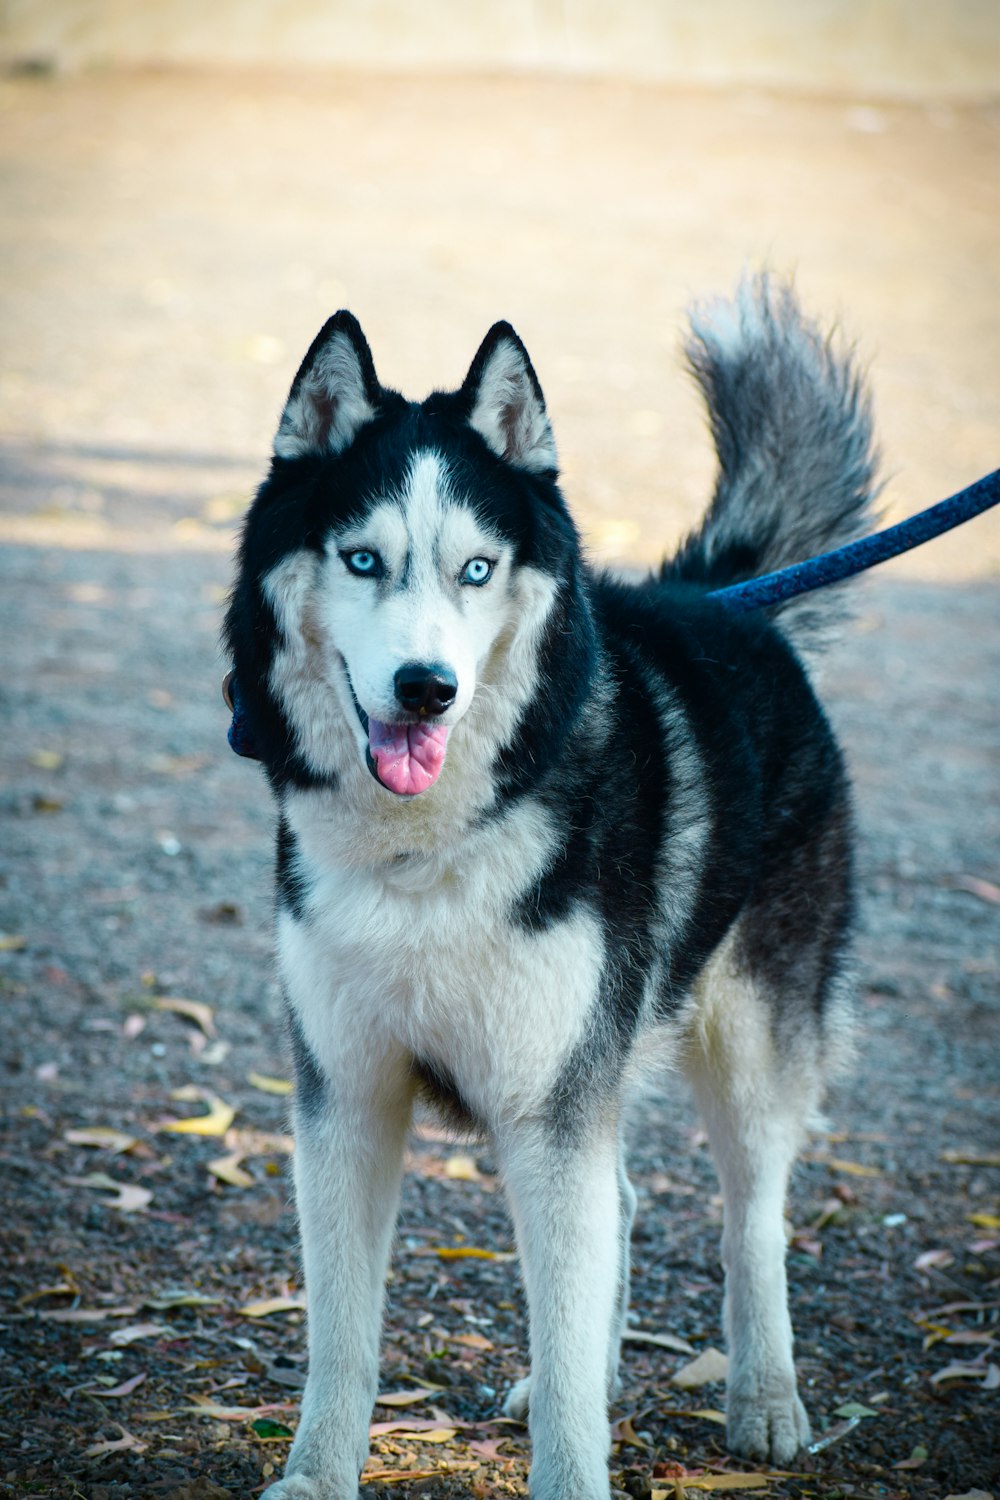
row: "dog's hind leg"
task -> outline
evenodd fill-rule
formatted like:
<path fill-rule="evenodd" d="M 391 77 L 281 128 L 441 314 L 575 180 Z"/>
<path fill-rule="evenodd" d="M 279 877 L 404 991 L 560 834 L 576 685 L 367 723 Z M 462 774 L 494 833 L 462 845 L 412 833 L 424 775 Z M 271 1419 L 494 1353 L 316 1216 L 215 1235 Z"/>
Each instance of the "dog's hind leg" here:
<path fill-rule="evenodd" d="M 780 1067 L 771 1029 L 771 1014 L 752 981 L 712 964 L 714 970 L 699 987 L 698 1007 L 688 1041 L 686 1065 L 706 1127 L 724 1195 L 722 1256 L 725 1272 L 725 1324 L 729 1355 L 727 1387 L 727 1446 L 736 1453 L 786 1463 L 810 1440 L 808 1419 L 797 1392 L 785 1265 L 784 1203 L 790 1171 L 818 1097 L 817 1069 L 798 1055 Z"/>
<path fill-rule="evenodd" d="M 622 1208 L 615 1123 L 594 1121 L 567 1135 L 545 1124 L 521 1122 L 498 1145 L 515 1224 L 529 1306 L 531 1361 L 529 1417 L 533 1451 L 531 1475 L 531 1500 L 607 1500 L 609 1493 L 608 1459 L 610 1443 L 608 1416 L 609 1346 L 617 1340 L 624 1295 L 620 1282 L 622 1251 Z"/>
<path fill-rule="evenodd" d="M 317 1056 L 292 1012 L 291 1027 L 296 1073 L 294 1115 L 296 1144 L 294 1171 L 307 1299 L 309 1365 L 299 1424 L 283 1478 L 266 1491 L 266 1500 L 356 1500 L 359 1476 L 368 1454 L 368 1429 L 377 1388 L 379 1341 L 386 1269 L 397 1210 L 405 1134 L 411 1113 L 413 1085 L 406 1059 L 372 1037 L 340 1038 L 341 1067 Z"/>

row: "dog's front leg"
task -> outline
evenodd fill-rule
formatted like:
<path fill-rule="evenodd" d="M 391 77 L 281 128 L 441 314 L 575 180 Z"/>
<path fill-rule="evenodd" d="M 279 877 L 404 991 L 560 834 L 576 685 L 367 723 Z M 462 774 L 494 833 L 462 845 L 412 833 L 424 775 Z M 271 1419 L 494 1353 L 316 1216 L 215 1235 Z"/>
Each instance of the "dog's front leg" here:
<path fill-rule="evenodd" d="M 300 1225 L 307 1303 L 309 1366 L 299 1425 L 283 1478 L 266 1491 L 265 1500 L 356 1500 L 359 1475 L 368 1454 L 368 1428 L 377 1388 L 379 1340 L 386 1268 L 397 1209 L 405 1133 L 410 1118 L 413 1090 L 405 1058 L 368 1037 L 340 1051 L 336 1066 L 323 1065 L 310 1047 L 293 1013 L 292 1031 L 296 1062 L 294 1179 Z"/>
<path fill-rule="evenodd" d="M 531 1494 L 534 1500 L 607 1500 L 609 1489 L 608 1365 L 610 1348 L 620 1310 L 620 1205 L 617 1134 L 614 1122 L 603 1121 L 562 1129 L 536 1122 L 519 1124 L 501 1145 L 503 1168 L 516 1226 L 530 1315 L 531 1378 L 529 1419 L 532 1442 Z"/>

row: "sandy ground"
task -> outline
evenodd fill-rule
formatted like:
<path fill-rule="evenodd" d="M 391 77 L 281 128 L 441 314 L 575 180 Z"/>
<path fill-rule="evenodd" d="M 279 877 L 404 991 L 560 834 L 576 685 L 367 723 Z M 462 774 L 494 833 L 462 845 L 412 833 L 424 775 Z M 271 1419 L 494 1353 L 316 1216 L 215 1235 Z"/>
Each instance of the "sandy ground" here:
<path fill-rule="evenodd" d="M 345 303 L 363 320 L 383 379 L 413 394 L 459 380 L 488 324 L 508 316 L 526 339 L 547 392 L 571 495 L 595 556 L 621 563 L 653 561 L 697 515 L 712 472 L 696 399 L 676 367 L 683 306 L 763 260 L 796 274 L 806 303 L 842 323 L 870 361 L 894 517 L 938 498 L 996 466 L 1000 447 L 1000 114 L 546 81 L 154 75 L 2 84 L 2 576 L 4 831 L 0 861 L 6 1141 L 0 1494 L 203 1500 L 255 1494 L 288 1445 L 251 1421 L 293 1422 L 303 1336 L 297 1312 L 248 1319 L 246 1303 L 298 1289 L 294 1229 L 284 1187 L 283 1101 L 246 1080 L 285 1072 L 269 964 L 269 808 L 259 774 L 225 750 L 217 634 L 234 535 L 295 365 L 323 317 Z M 862 844 L 862 1049 L 793 1185 L 791 1266 L 800 1369 L 818 1433 L 837 1438 L 849 1401 L 869 1412 L 796 1476 L 770 1479 L 771 1494 L 938 1497 L 996 1483 L 996 1376 L 1000 812 L 997 619 L 1000 524 L 985 518 L 872 579 L 825 689 L 855 770 Z M 432 1246 L 511 1248 L 487 1154 L 449 1177 L 454 1144 L 417 1137 L 388 1316 L 385 1388 L 433 1379 L 442 1421 L 487 1422 L 524 1355 L 523 1307 L 508 1263 L 428 1256 Z M 635 1242 L 637 1323 L 703 1346 L 719 1342 L 716 1187 L 686 1104 L 668 1090 L 638 1111 L 633 1165 L 643 1207 Z M 682 1412 L 721 1405 L 719 1385 L 685 1396 L 668 1383 L 684 1356 L 640 1343 L 629 1348 L 622 1406 L 646 1445 L 615 1447 L 615 1486 L 640 1498 L 657 1485 L 655 1465 L 721 1466 L 720 1428 Z M 385 1487 L 439 1498 L 525 1494 L 525 1435 L 457 1427 L 441 1445 L 382 1437 L 378 1465 L 432 1476 Z M 252 1187 L 221 1185 L 205 1169 L 224 1144 L 156 1130 L 190 1083 L 236 1106 Z M 92 1172 L 153 1192 L 143 1212 L 116 1211 Z M 125 1130 L 136 1142 L 118 1155 L 65 1139 L 67 1129 Z M 180 995 L 213 1006 L 211 1038 L 156 1003 Z M 116 1343 L 112 1330 L 145 1324 L 155 1332 Z M 176 1288 L 213 1302 L 177 1304 Z"/>

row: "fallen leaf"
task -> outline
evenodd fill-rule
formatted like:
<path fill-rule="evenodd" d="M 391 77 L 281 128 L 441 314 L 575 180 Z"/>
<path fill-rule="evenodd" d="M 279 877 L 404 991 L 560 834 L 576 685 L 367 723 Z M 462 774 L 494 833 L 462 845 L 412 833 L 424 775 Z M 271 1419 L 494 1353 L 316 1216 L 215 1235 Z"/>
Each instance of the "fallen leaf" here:
<path fill-rule="evenodd" d="M 928 1449 L 922 1445 L 917 1445 L 913 1449 L 909 1457 L 894 1464 L 893 1468 L 897 1470 L 913 1470 L 922 1466 L 928 1458 Z"/>
<path fill-rule="evenodd" d="M 30 764 L 39 769 L 51 771 L 57 770 L 63 765 L 65 757 L 61 753 L 46 749 L 39 748 L 32 752 L 29 757 Z"/>
<path fill-rule="evenodd" d="M 982 1490 L 975 1489 L 958 1494 L 952 1493 L 944 1497 L 944 1500 L 994 1500 L 993 1493 Z"/>
<path fill-rule="evenodd" d="M 882 1175 L 879 1170 L 868 1166 L 838 1158 L 824 1158 L 825 1163 L 830 1169 L 859 1177 L 878 1177 Z"/>
<path fill-rule="evenodd" d="M 160 1311 L 180 1307 L 201 1307 L 217 1305 L 222 1301 L 222 1297 L 192 1291 L 182 1288 L 168 1288 L 158 1294 L 143 1299 L 142 1307 Z"/>
<path fill-rule="evenodd" d="M 965 1215 L 966 1220 L 978 1227 L 992 1230 L 1000 1229 L 1000 1215 L 982 1212 L 969 1213 Z"/>
<path fill-rule="evenodd" d="M 131 1450 L 137 1452 L 145 1451 L 147 1445 L 139 1440 L 119 1423 L 115 1423 L 122 1436 L 117 1440 L 107 1440 L 96 1443 L 85 1450 L 83 1456 L 87 1458 L 99 1457 L 109 1453 Z"/>
<path fill-rule="evenodd" d="M 276 1297 L 252 1302 L 243 1306 L 240 1310 L 244 1316 L 256 1319 L 267 1317 L 274 1314 L 304 1310 L 306 1305 L 304 1298 L 283 1297 Z"/>
<path fill-rule="evenodd" d="M 64 1131 L 63 1138 L 68 1144 L 92 1147 L 109 1150 L 113 1155 L 129 1151 L 137 1144 L 137 1138 L 112 1127 L 95 1126 Z"/>
<path fill-rule="evenodd" d="M 697 1409 L 684 1409 L 669 1407 L 665 1409 L 665 1415 L 701 1419 L 720 1425 L 725 1426 L 727 1420 L 724 1412 L 718 1409 L 707 1408 Z"/>
<path fill-rule="evenodd" d="M 111 1332 L 108 1337 L 108 1342 L 117 1347 L 125 1347 L 132 1343 L 146 1338 L 166 1336 L 172 1334 L 172 1330 L 166 1325 L 150 1322 L 131 1325 Z"/>
<path fill-rule="evenodd" d="M 123 1397 L 130 1394 L 147 1379 L 147 1372 L 143 1372 L 110 1389 L 97 1387 L 82 1387 L 83 1393 L 97 1395 L 104 1397 Z"/>
<path fill-rule="evenodd" d="M 289 1080 L 265 1075 L 252 1071 L 247 1076 L 247 1080 L 254 1088 L 269 1094 L 284 1096 L 292 1094 L 293 1085 Z"/>
<path fill-rule="evenodd" d="M 448 1158 L 445 1163 L 444 1170 L 446 1178 L 472 1182 L 479 1182 L 482 1176 L 473 1157 L 466 1155 L 455 1155 Z"/>
<path fill-rule="evenodd" d="M 936 1268 L 941 1269 L 953 1264 L 954 1258 L 951 1252 L 943 1248 L 939 1248 L 923 1252 L 914 1262 L 914 1268 L 920 1272 Z"/>
<path fill-rule="evenodd" d="M 636 1329 L 626 1329 L 622 1335 L 623 1341 L 653 1345 L 681 1353 L 693 1355 L 695 1351 L 691 1344 L 682 1338 L 667 1334 L 650 1332 Z"/>
<path fill-rule="evenodd" d="M 985 902 L 996 905 L 1000 905 L 1000 885 L 976 876 L 962 874 L 955 877 L 953 883 L 955 887 L 976 896 Z"/>
<path fill-rule="evenodd" d="M 751 1490 L 766 1488 L 772 1481 L 772 1475 L 753 1472 L 728 1472 L 724 1473 L 690 1476 L 686 1475 L 678 1482 L 683 1491 L 696 1490 L 705 1492 Z"/>
<path fill-rule="evenodd" d="M 611 1430 L 611 1438 L 613 1443 L 626 1443 L 633 1447 L 640 1449 L 646 1449 L 649 1445 L 635 1430 L 633 1423 L 633 1415 L 626 1415 L 612 1423 Z"/>
<path fill-rule="evenodd" d="M 225 1406 L 211 1398 L 194 1394 L 192 1398 L 194 1404 L 181 1410 L 211 1417 L 221 1421 L 250 1421 L 267 1416 L 276 1411 L 287 1411 L 294 1408 L 292 1403 L 273 1403 L 251 1408 Z"/>
<path fill-rule="evenodd" d="M 117 1196 L 113 1199 L 107 1201 L 107 1206 L 126 1213 L 145 1211 L 153 1197 L 152 1192 L 136 1185 L 120 1182 L 101 1172 L 95 1172 L 81 1178 L 69 1177 L 63 1180 L 70 1185 L 114 1192 Z"/>
<path fill-rule="evenodd" d="M 842 1418 L 858 1418 L 879 1416 L 879 1411 L 856 1402 L 848 1402 L 835 1409 L 833 1415 Z"/>
<path fill-rule="evenodd" d="M 51 1321 L 70 1323 L 88 1323 L 102 1321 L 107 1318 L 134 1315 L 137 1307 L 129 1305 L 112 1307 L 38 1310 L 34 1316 Z"/>
<path fill-rule="evenodd" d="M 956 1164 L 989 1167 L 1000 1167 L 1000 1154 L 981 1154 L 971 1151 L 947 1150 L 940 1153 L 939 1159 L 949 1164 Z"/>
<path fill-rule="evenodd" d="M 226 1156 L 212 1160 L 207 1163 L 207 1171 L 218 1180 L 239 1188 L 248 1188 L 255 1185 L 255 1179 L 240 1166 L 243 1159 L 243 1152 L 234 1152 Z"/>
<path fill-rule="evenodd" d="M 684 1389 L 692 1389 L 711 1382 L 725 1380 L 728 1367 L 728 1360 L 725 1354 L 710 1345 L 692 1361 L 680 1368 L 671 1378 L 671 1384 Z"/>
<path fill-rule="evenodd" d="M 66 1281 L 50 1286 L 44 1286 L 17 1298 L 15 1305 L 19 1307 L 26 1306 L 35 1301 L 52 1296 L 75 1296 L 79 1294 L 79 1289 L 75 1282 Z"/>
<path fill-rule="evenodd" d="M 484 1352 L 493 1350 L 494 1346 L 492 1342 L 481 1334 L 473 1333 L 449 1335 L 449 1342 L 475 1350 Z"/>
<path fill-rule="evenodd" d="M 429 1253 L 436 1254 L 441 1260 L 480 1259 L 498 1261 L 511 1261 L 517 1258 L 513 1252 L 499 1252 L 473 1247 L 452 1247 L 440 1246 L 431 1248 Z"/>
<path fill-rule="evenodd" d="M 216 1096 L 198 1091 L 199 1096 L 209 1105 L 209 1112 L 203 1115 L 160 1123 L 156 1128 L 162 1131 L 207 1136 L 223 1136 L 230 1127 L 235 1116 L 235 1109 L 230 1106 Z M 172 1097 L 179 1098 L 179 1090 Z M 184 1098 L 191 1096 L 185 1091 Z"/>
<path fill-rule="evenodd" d="M 0 951 L 20 951 L 26 948 L 27 944 L 27 939 L 22 935 L 16 935 L 0 933 Z"/>
<path fill-rule="evenodd" d="M 154 1002 L 154 1009 L 177 1014 L 193 1022 L 202 1032 L 206 1038 L 212 1039 L 218 1034 L 215 1026 L 213 1008 L 206 1003 L 182 997 L 158 997 Z"/>
<path fill-rule="evenodd" d="M 435 1393 L 431 1390 L 424 1388 L 419 1389 L 403 1390 L 380 1393 L 376 1398 L 376 1405 L 391 1407 L 402 1407 L 422 1402 Z"/>
<path fill-rule="evenodd" d="M 983 1380 L 985 1389 L 995 1388 L 1000 1382 L 1000 1367 L 984 1363 L 980 1360 L 966 1362 L 956 1361 L 943 1368 L 930 1377 L 930 1383 L 935 1385 L 949 1381 L 962 1379 Z M 991 1379 L 991 1371 L 998 1371 L 997 1375 Z"/>

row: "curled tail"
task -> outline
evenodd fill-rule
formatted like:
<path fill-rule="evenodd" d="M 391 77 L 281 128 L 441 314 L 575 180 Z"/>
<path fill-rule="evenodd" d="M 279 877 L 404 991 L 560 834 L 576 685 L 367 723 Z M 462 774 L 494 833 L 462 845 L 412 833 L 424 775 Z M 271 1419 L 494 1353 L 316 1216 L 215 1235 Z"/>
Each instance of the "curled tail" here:
<path fill-rule="evenodd" d="M 674 558 L 663 564 L 661 578 L 681 580 L 712 589 L 744 581 L 842 545 L 870 530 L 877 487 L 870 395 L 850 351 L 837 347 L 801 310 L 791 287 L 762 274 L 742 282 L 732 302 L 715 302 L 694 310 L 686 352 L 689 366 L 705 398 L 719 463 L 716 491 L 701 526 L 685 540 Z M 791 601 L 772 610 L 798 646 L 818 645 L 839 613 L 840 587 Z"/>

